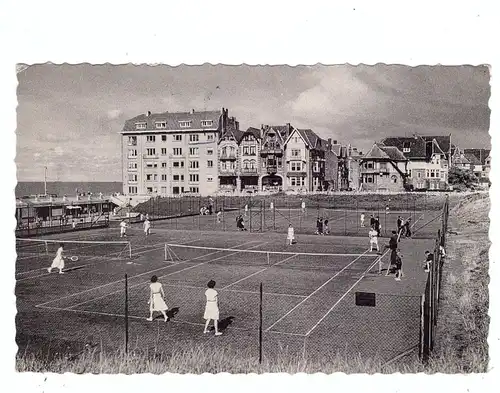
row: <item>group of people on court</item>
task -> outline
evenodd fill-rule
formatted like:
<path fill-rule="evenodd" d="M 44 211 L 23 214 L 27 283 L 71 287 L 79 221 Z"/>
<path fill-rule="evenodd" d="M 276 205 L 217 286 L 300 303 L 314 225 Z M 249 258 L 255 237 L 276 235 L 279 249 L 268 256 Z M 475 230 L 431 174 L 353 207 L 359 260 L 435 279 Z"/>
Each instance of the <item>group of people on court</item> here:
<path fill-rule="evenodd" d="M 151 223 L 149 219 L 149 215 L 147 213 L 144 217 L 141 213 L 141 221 L 143 221 L 143 230 L 145 234 L 145 236 L 149 236 L 151 233 Z M 120 238 L 121 238 L 127 237 L 127 233 L 126 235 L 127 230 L 130 226 L 124 218 L 120 223 Z"/>

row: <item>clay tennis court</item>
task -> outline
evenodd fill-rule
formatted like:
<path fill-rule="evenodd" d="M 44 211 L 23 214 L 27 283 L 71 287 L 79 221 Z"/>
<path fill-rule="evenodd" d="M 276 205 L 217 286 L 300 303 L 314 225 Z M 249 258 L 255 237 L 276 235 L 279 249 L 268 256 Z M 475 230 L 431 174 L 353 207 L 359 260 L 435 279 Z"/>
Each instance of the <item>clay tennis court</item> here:
<path fill-rule="evenodd" d="M 341 351 L 366 356 L 378 355 L 388 360 L 417 346 L 419 341 L 420 300 L 426 277 L 421 267 L 425 249 L 432 249 L 432 240 L 403 240 L 400 245 L 404 255 L 404 279 L 399 282 L 379 271 L 380 263 L 385 270 L 389 256 L 383 249 L 381 255 L 368 252 L 368 238 L 298 235 L 298 244 L 285 246 L 285 234 L 236 232 L 230 235 L 214 231 L 171 230 L 154 222 L 151 236 L 145 239 L 140 224 L 130 227 L 127 239 L 120 239 L 118 230 L 112 228 L 46 237 L 48 242 L 18 240 L 17 249 L 19 254 L 16 266 L 18 316 L 16 322 L 20 347 L 25 348 L 29 341 L 60 340 L 74 343 L 77 347 L 86 344 L 117 348 L 124 344 L 125 273 L 128 277 L 129 340 L 132 348 L 169 352 L 173 348 L 196 345 L 215 345 L 258 354 L 260 283 L 263 287 L 262 319 L 264 356 L 268 357 L 299 353 L 323 358 Z M 209 279 L 215 279 L 220 302 L 222 336 L 203 335 L 204 290 Z M 171 321 L 164 323 L 162 317 L 148 323 L 149 279 L 156 274 L 164 287 Z M 59 240 L 65 240 L 66 255 L 77 254 L 79 261 L 66 260 L 65 275 L 47 272 Z M 375 307 L 355 305 L 355 292 L 376 293 Z M 166 248 L 171 251 L 175 258 L 166 258 Z M 381 238 L 381 246 L 389 241 Z"/>

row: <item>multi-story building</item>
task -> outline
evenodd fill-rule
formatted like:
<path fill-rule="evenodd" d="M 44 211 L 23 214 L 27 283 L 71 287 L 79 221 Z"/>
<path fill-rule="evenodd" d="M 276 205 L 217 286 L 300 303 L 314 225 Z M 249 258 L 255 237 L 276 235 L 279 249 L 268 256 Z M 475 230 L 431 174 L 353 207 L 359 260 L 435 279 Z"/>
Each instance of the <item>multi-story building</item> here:
<path fill-rule="evenodd" d="M 408 174 L 407 170 L 408 160 L 398 148 L 393 146 L 385 146 L 381 144 L 374 144 L 367 154 L 364 155 L 360 163 L 361 189 L 367 191 L 404 191 L 407 187 L 406 185 Z"/>
<path fill-rule="evenodd" d="M 302 191 L 321 191 L 329 189 L 335 182 L 337 175 L 338 160 L 332 149 L 331 139 L 327 141 L 320 138 L 311 129 L 299 129 L 293 128 L 285 143 L 286 185 L 285 190 Z"/>
<path fill-rule="evenodd" d="M 472 171 L 477 178 L 479 183 L 489 183 L 489 175 L 491 164 L 490 149 L 464 149 L 456 148 L 452 158 L 452 165 L 458 168 Z"/>
<path fill-rule="evenodd" d="M 283 126 L 261 126 L 261 146 L 260 155 L 262 160 L 261 173 L 259 176 L 263 191 L 281 191 L 285 189 L 286 166 L 284 163 L 284 144 L 288 137 L 292 131 L 292 127 L 289 123 Z"/>
<path fill-rule="evenodd" d="M 338 158 L 338 190 L 359 190 L 361 185 L 360 164 L 364 154 L 356 148 L 350 145 L 344 146 L 334 141 L 333 150 Z"/>
<path fill-rule="evenodd" d="M 454 148 L 451 142 L 451 134 L 446 136 L 423 136 L 415 134 L 411 137 L 390 137 L 383 139 L 381 143 L 386 146 L 392 146 L 398 148 L 408 160 L 408 188 L 418 190 L 445 190 L 449 188 L 448 183 L 448 172 L 451 165 L 453 149 Z"/>
<path fill-rule="evenodd" d="M 122 131 L 122 157 L 123 189 L 125 195 L 174 195 L 189 193 L 207 195 L 215 193 L 218 188 L 218 143 L 221 135 L 229 129 L 238 129 L 239 125 L 235 118 L 229 118 L 227 108 L 220 111 L 186 112 L 168 113 L 170 112 L 142 114 L 126 121 Z"/>
<path fill-rule="evenodd" d="M 240 132 L 239 145 L 239 171 L 240 183 L 239 190 L 244 193 L 249 192 L 255 192 L 261 190 L 262 187 L 260 174 L 262 166 L 260 154 L 261 144 L 261 139 L 260 130 L 250 127 L 244 132 Z"/>

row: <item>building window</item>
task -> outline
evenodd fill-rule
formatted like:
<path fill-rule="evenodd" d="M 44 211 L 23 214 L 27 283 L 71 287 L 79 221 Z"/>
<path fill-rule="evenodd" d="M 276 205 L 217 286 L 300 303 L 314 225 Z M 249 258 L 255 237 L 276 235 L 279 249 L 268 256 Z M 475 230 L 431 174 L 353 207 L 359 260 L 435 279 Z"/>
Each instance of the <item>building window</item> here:
<path fill-rule="evenodd" d="M 208 134 L 207 135 L 207 141 L 214 141 L 215 137 L 214 139 L 214 134 L 210 133 Z"/>
<path fill-rule="evenodd" d="M 129 149 L 128 153 L 128 157 L 130 158 L 134 158 L 137 157 L 137 150 L 135 149 Z"/>
<path fill-rule="evenodd" d="M 301 171 L 302 168 L 301 163 L 302 162 L 292 162 L 291 165 L 291 171 Z"/>
<path fill-rule="evenodd" d="M 213 177 L 214 176 L 211 175 L 207 176 L 207 182 L 213 182 Z"/>
<path fill-rule="evenodd" d="M 245 135 L 244 140 L 245 141 L 253 141 L 253 139 L 254 139 L 252 135 Z"/>
<path fill-rule="evenodd" d="M 162 174 L 161 176 L 161 180 L 163 181 L 167 181 L 167 175 L 166 174 Z"/>
<path fill-rule="evenodd" d="M 369 183 L 373 183 L 373 179 L 370 175 L 368 178 L 367 176 L 367 182 Z"/>
<path fill-rule="evenodd" d="M 167 122 L 165 121 L 158 121 L 156 122 L 155 123 L 155 128 L 158 129 L 166 129 Z"/>
<path fill-rule="evenodd" d="M 167 140 L 167 135 L 161 135 L 161 138 L 162 142 L 166 142 Z"/>
<path fill-rule="evenodd" d="M 167 162 L 162 162 L 161 165 L 162 168 L 167 168 Z"/>
<path fill-rule="evenodd" d="M 199 182 L 199 175 L 197 174 L 190 174 L 189 177 L 189 181 L 192 182 Z"/>
<path fill-rule="evenodd" d="M 190 161 L 189 164 L 189 168 L 192 169 L 199 169 L 199 161 Z"/>
<path fill-rule="evenodd" d="M 147 135 L 146 138 L 146 142 L 152 143 L 150 142 L 155 142 L 156 139 L 154 135 Z"/>
<path fill-rule="evenodd" d="M 156 150 L 153 148 L 147 148 L 146 150 L 146 154 L 150 156 L 152 156 L 156 155 Z"/>
<path fill-rule="evenodd" d="M 136 123 L 135 125 L 137 130 L 143 130 L 147 128 L 147 123 L 145 122 L 139 122 L 141 123 Z"/>
<path fill-rule="evenodd" d="M 157 164 L 156 163 L 148 162 L 147 164 L 146 162 L 146 167 L 149 168 L 157 168 Z"/>
<path fill-rule="evenodd" d="M 213 121 L 211 120 L 204 120 L 201 122 L 201 126 L 204 127 L 209 127 L 213 125 Z"/>
<path fill-rule="evenodd" d="M 373 163 L 372 162 L 368 162 L 367 164 L 366 162 L 367 168 L 368 169 L 373 169 Z"/>
<path fill-rule="evenodd" d="M 199 188 L 197 187 L 190 187 L 190 193 L 199 193 Z"/>
<path fill-rule="evenodd" d="M 184 161 L 174 161 L 173 163 L 173 167 L 176 168 L 184 168 Z"/>
<path fill-rule="evenodd" d="M 207 155 L 213 155 L 213 149 L 207 149 Z"/>
<path fill-rule="evenodd" d="M 151 174 L 146 174 L 146 181 L 152 181 L 153 177 L 153 175 Z"/>
<path fill-rule="evenodd" d="M 161 148 L 161 155 L 167 155 L 167 148 Z"/>
<path fill-rule="evenodd" d="M 292 157 L 300 157 L 300 150 L 298 149 L 292 149 L 291 153 Z M 296 137 L 295 139 L 297 139 Z"/>
<path fill-rule="evenodd" d="M 182 154 L 182 148 L 173 148 L 173 155 L 176 156 L 181 156 Z"/>
<path fill-rule="evenodd" d="M 137 182 L 138 176 L 137 174 L 129 174 L 128 177 L 128 181 L 131 182 Z"/>
<path fill-rule="evenodd" d="M 129 192 L 129 194 L 137 194 L 137 187 L 133 186 L 129 186 L 128 188 Z"/>
<path fill-rule="evenodd" d="M 391 178 L 392 183 L 397 183 L 397 176 L 393 175 Z"/>
<path fill-rule="evenodd" d="M 173 187 L 172 189 L 172 193 L 177 195 L 178 193 L 179 195 L 179 187 Z"/>
<path fill-rule="evenodd" d="M 441 178 L 444 179 L 445 177 L 445 171 L 441 171 Z"/>
<path fill-rule="evenodd" d="M 299 142 L 299 138 L 298 137 L 294 137 L 294 143 L 298 143 Z"/>
<path fill-rule="evenodd" d="M 199 154 L 199 148 L 189 148 L 189 152 L 190 156 L 198 156 Z"/>
<path fill-rule="evenodd" d="M 409 170 L 408 171 L 408 175 L 411 179 L 412 176 L 412 172 L 411 169 Z"/>
<path fill-rule="evenodd" d="M 191 127 L 191 121 L 180 121 L 179 124 L 181 128 L 187 128 Z"/>
<path fill-rule="evenodd" d="M 207 167 L 209 168 L 213 168 L 213 162 L 212 160 L 208 160 L 207 163 Z"/>
<path fill-rule="evenodd" d="M 255 156 L 256 154 L 256 146 L 250 146 L 250 154 L 251 156 Z"/>
<path fill-rule="evenodd" d="M 129 162 L 128 165 L 128 169 L 133 170 L 137 169 L 138 165 L 137 167 L 137 162 L 133 161 L 135 162 Z"/>
<path fill-rule="evenodd" d="M 172 137 L 174 137 L 174 141 L 178 142 L 181 141 L 182 141 L 182 135 L 180 134 L 176 134 Z"/>
<path fill-rule="evenodd" d="M 243 149 L 243 155 L 249 155 L 249 148 L 248 146 L 244 146 Z"/>
<path fill-rule="evenodd" d="M 128 145 L 131 146 L 136 146 L 137 144 L 137 136 L 129 136 L 128 139 Z"/>
<path fill-rule="evenodd" d="M 190 134 L 189 137 L 189 141 L 192 142 L 198 142 L 199 140 L 199 135 L 197 134 Z"/>

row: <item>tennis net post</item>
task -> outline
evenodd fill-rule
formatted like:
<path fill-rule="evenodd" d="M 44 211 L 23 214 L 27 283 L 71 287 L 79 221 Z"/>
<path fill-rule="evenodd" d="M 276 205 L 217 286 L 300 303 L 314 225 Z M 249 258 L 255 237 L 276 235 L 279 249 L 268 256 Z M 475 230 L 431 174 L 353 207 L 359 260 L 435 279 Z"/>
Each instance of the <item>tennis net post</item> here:
<path fill-rule="evenodd" d="M 262 358 L 263 352 L 262 354 L 263 340 L 263 285 L 264 284 L 260 283 L 260 289 L 259 294 L 260 292 L 259 311 L 259 364 L 263 363 L 262 362 Z"/>

